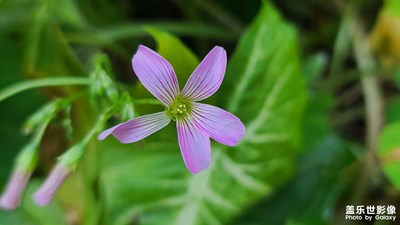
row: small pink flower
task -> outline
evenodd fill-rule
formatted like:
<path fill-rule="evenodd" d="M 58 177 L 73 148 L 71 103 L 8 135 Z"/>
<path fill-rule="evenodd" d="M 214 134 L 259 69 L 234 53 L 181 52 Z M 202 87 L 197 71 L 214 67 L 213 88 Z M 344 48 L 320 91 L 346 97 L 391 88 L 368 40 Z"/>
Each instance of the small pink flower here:
<path fill-rule="evenodd" d="M 16 169 L 11 176 L 4 192 L 1 196 L 0 199 L 0 208 L 11 210 L 15 209 L 20 205 L 21 197 L 24 191 L 31 174 L 31 173 Z"/>
<path fill-rule="evenodd" d="M 53 198 L 55 194 L 60 187 L 69 176 L 71 174 L 71 170 L 68 168 L 64 166 L 60 165 L 56 165 L 54 169 L 51 172 L 44 183 L 40 188 L 34 195 L 34 199 L 37 204 L 41 206 L 45 206 L 49 204 Z"/>
<path fill-rule="evenodd" d="M 221 47 L 217 46 L 212 49 L 191 75 L 182 91 L 180 91 L 176 75 L 170 63 L 157 53 L 146 47 L 141 45 L 132 60 L 133 69 L 141 83 L 159 100 L 166 106 L 166 111 L 151 114 L 138 117 L 110 128 L 102 132 L 98 138 L 101 140 L 112 134 L 123 143 L 132 143 L 140 140 L 163 128 L 173 120 L 177 122 L 178 141 L 185 164 L 191 173 L 197 173 L 209 167 L 211 155 L 210 137 L 219 142 L 226 145 L 233 146 L 243 137 L 245 130 L 243 123 L 237 117 L 230 113 L 217 107 L 197 102 L 209 97 L 218 90 L 223 80 L 226 67 L 227 59 L 225 50 Z"/>

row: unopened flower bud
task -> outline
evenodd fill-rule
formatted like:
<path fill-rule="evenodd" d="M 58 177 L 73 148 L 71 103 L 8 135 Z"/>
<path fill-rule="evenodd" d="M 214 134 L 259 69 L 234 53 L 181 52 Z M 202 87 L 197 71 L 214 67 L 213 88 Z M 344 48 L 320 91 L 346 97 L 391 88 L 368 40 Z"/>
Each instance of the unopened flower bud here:
<path fill-rule="evenodd" d="M 124 93 L 121 98 L 121 103 L 122 107 L 121 112 L 121 116 L 120 120 L 123 121 L 129 120 L 135 117 L 135 108 L 132 100 L 128 93 Z"/>
<path fill-rule="evenodd" d="M 48 103 L 43 106 L 31 116 L 28 119 L 25 123 L 24 128 L 23 127 L 24 133 L 28 134 L 32 132 L 36 127 L 41 125 L 45 123 L 50 119 L 53 118 L 60 108 L 62 106 L 67 103 L 66 102 L 66 101 L 61 99 L 57 99 L 59 100 L 52 101 Z"/>
<path fill-rule="evenodd" d="M 35 194 L 34 199 L 37 204 L 41 206 L 45 206 L 49 204 L 60 187 L 69 176 L 73 172 L 74 172 L 79 164 L 81 158 L 84 152 L 84 144 L 77 144 L 71 148 L 58 158 L 58 163 L 50 173 L 45 182 Z"/>
<path fill-rule="evenodd" d="M 20 205 L 21 197 L 26 187 L 28 181 L 31 175 L 31 172 L 15 169 L 13 173 L 9 179 L 8 183 L 3 193 L 0 198 L 0 208 L 11 210 L 15 209 Z"/>
<path fill-rule="evenodd" d="M 102 97 L 106 96 L 110 101 L 115 103 L 118 101 L 119 97 L 118 92 L 115 86 L 113 81 L 110 76 L 109 73 L 105 67 L 110 67 L 110 63 L 108 58 L 104 55 L 99 55 L 96 59 L 96 63 L 95 68 L 91 75 L 93 82 L 91 86 L 91 90 L 93 95 Z"/>
<path fill-rule="evenodd" d="M 71 169 L 61 165 L 56 165 L 53 169 L 48 177 L 44 183 L 40 188 L 34 195 L 34 199 L 36 203 L 40 206 L 45 206 L 49 204 L 52 200 L 57 191 L 64 182 L 72 172 Z"/>
<path fill-rule="evenodd" d="M 24 149 L 20 152 L 16 159 L 15 168 L 11 176 L 10 177 L 4 192 L 0 198 L 0 207 L 6 209 L 14 209 L 18 207 L 23 193 L 26 187 L 28 181 L 37 164 L 37 146 L 35 142 L 27 144 Z"/>

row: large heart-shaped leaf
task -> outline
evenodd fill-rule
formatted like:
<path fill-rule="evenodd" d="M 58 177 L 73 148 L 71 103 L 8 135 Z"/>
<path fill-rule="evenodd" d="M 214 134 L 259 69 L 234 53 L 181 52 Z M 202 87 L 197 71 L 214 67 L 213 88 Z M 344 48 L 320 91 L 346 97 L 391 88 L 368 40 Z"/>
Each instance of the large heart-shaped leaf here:
<path fill-rule="evenodd" d="M 218 93 L 219 101 L 244 122 L 247 128 L 245 136 L 238 146 L 231 148 L 214 142 L 212 146 L 212 162 L 209 169 L 199 174 L 191 175 L 185 167 L 180 154 L 173 125 L 137 144 L 123 145 L 111 139 L 100 145 L 102 171 L 100 179 L 101 191 L 105 206 L 105 214 L 103 224 L 149 224 L 194 225 L 225 224 L 241 214 L 249 206 L 272 192 L 289 178 L 295 165 L 295 160 L 299 147 L 301 118 L 304 107 L 306 94 L 303 79 L 300 75 L 296 35 L 295 30 L 283 20 L 272 6 L 266 3 L 249 29 L 244 35 L 229 63 L 224 85 Z"/>

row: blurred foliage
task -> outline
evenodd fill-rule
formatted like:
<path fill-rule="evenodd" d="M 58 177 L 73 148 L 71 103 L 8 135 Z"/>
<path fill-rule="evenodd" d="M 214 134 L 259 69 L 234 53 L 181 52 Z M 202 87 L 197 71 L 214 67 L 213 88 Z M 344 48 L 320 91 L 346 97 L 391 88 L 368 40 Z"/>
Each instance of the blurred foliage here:
<path fill-rule="evenodd" d="M 18 150 L 23 147 L 24 143 L 28 141 L 28 139 L 22 135 L 22 128 L 23 122 L 38 106 L 44 102 L 44 99 L 36 89 L 28 92 L 15 96 L 0 103 L 1 104 L 0 117 L 2 118 L 0 124 L 1 142 L 4 147 L 2 151 L 0 151 L 0 157 L 2 161 L 0 165 L 0 184 L 4 184 L 12 167 L 13 159 L 17 154 Z M 21 66 L 22 58 L 17 46 L 13 44 L 12 40 L 4 34 L 0 36 L 0 49 L 1 47 L 0 55 L 2 60 L 0 60 L 0 73 L 3 74 L 0 78 L 0 88 L 4 88 L 16 82 L 21 81 L 24 79 L 22 75 Z"/>
<path fill-rule="evenodd" d="M 39 188 L 40 182 L 35 180 L 36 181 L 31 181 L 25 193 L 26 194 L 22 204 L 22 209 L 11 212 L 5 211 L 0 211 L 1 222 L 5 224 L 11 224 L 30 225 L 35 224 L 52 225 L 56 224 L 62 225 L 66 225 L 66 222 L 64 221 L 64 217 L 62 208 L 59 202 L 53 202 L 49 207 L 45 208 L 40 207 L 36 205 L 31 197 L 35 191 Z"/>
<path fill-rule="evenodd" d="M 400 45 L 399 41 L 400 35 L 400 5 L 399 1 L 393 0 L 386 0 L 385 5 L 379 15 L 377 22 L 371 35 L 371 43 L 372 47 L 375 51 L 379 52 L 380 59 L 382 64 L 385 69 L 389 69 L 393 70 L 397 68 L 400 62 Z"/>
<path fill-rule="evenodd" d="M 380 161 L 382 165 L 383 171 L 389 180 L 398 188 L 400 188 L 400 176 L 399 172 L 400 166 L 400 142 L 398 136 L 400 129 L 400 123 L 396 122 L 389 125 L 385 128 L 382 134 L 379 144 L 379 155 Z"/>
<path fill-rule="evenodd" d="M 199 225 L 219 224 L 248 225 L 395 224 L 388 221 L 361 222 L 344 220 L 345 205 L 389 204 L 400 206 L 399 148 L 400 118 L 400 72 L 399 0 L 325 1 L 311 0 L 307 1 L 181 0 L 114 1 L 104 0 L 1 0 L 0 5 L 0 140 L 0 192 L 5 185 L 16 155 L 31 137 L 22 132 L 24 122 L 44 105 L 56 98 L 64 99 L 66 105 L 53 117 L 42 140 L 39 163 L 25 193 L 21 207 L 15 211 L 0 211 L 0 224 L 15 225 L 98 225 L 135 225 L 144 224 Z M 228 66 L 222 87 L 212 98 L 205 100 L 237 115 L 246 124 L 246 134 L 238 146 L 231 148 L 212 141 L 212 162 L 209 170 L 192 176 L 185 167 L 178 147 L 176 130 L 173 124 L 137 143 L 124 145 L 112 138 L 100 142 L 93 138 L 95 132 L 134 117 L 164 109 L 138 81 L 131 68 L 130 60 L 140 43 L 155 49 L 173 65 L 181 87 L 207 52 L 215 45 L 223 46 L 228 52 Z M 86 147 L 79 169 L 65 182 L 51 206 L 40 208 L 33 203 L 32 197 L 58 156 L 83 141 Z M 381 114 L 374 114 L 384 122 L 371 127 L 368 106 L 371 95 L 377 106 L 386 104 Z M 372 75 L 381 99 L 363 84 Z M 379 135 L 371 142 L 366 135 L 371 128 Z M 371 70 L 363 69 L 365 58 L 372 60 Z"/>

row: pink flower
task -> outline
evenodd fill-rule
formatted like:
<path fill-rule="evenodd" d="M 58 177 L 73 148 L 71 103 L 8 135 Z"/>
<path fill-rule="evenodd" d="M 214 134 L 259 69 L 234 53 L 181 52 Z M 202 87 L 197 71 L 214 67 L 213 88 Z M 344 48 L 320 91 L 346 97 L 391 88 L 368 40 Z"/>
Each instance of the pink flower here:
<path fill-rule="evenodd" d="M 44 183 L 40 188 L 34 195 L 34 199 L 37 204 L 41 206 L 45 206 L 49 204 L 52 200 L 57 191 L 67 178 L 68 178 L 72 171 L 68 168 L 64 166 L 60 165 L 56 165 Z"/>
<path fill-rule="evenodd" d="M 16 169 L 10 178 L 6 188 L 4 192 L 0 198 L 0 208 L 6 209 L 10 210 L 15 209 L 20 205 L 21 197 L 29 180 L 31 173 L 29 172 L 25 172 L 22 170 Z"/>
<path fill-rule="evenodd" d="M 132 143 L 140 140 L 163 128 L 173 120 L 177 122 L 178 141 L 185 164 L 191 173 L 197 173 L 209 167 L 211 156 L 210 137 L 215 140 L 225 145 L 234 146 L 243 137 L 245 130 L 243 123 L 237 117 L 230 113 L 217 107 L 197 102 L 207 98 L 214 94 L 219 88 L 223 80 L 226 67 L 227 59 L 225 50 L 221 47 L 217 46 L 212 49 L 191 75 L 182 91 L 180 91 L 176 75 L 170 63 L 157 53 L 146 47 L 141 45 L 132 60 L 133 69 L 141 83 L 159 100 L 166 106 L 166 111 L 151 114 L 138 117 L 110 128 L 102 132 L 98 138 L 102 140 L 111 134 L 113 135 L 123 143 Z"/>

